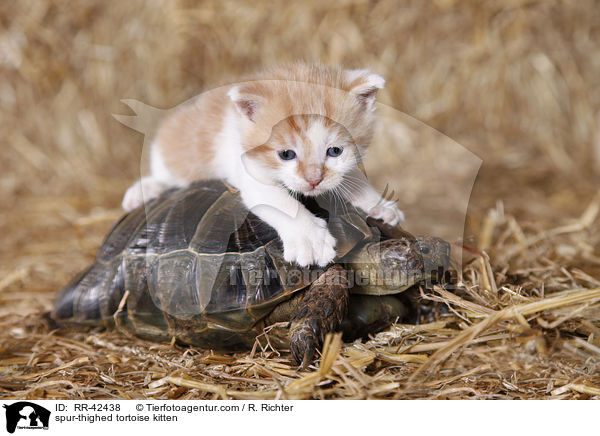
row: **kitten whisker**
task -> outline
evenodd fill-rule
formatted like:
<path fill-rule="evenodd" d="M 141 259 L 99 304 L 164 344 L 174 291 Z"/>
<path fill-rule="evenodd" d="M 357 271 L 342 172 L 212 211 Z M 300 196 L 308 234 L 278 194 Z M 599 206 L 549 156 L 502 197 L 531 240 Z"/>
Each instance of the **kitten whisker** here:
<path fill-rule="evenodd" d="M 337 202 L 338 198 L 340 201 L 341 209 L 343 209 L 345 214 L 349 213 L 348 212 L 347 206 L 341 194 L 338 190 L 339 186 L 334 187 L 331 191 L 333 195 L 334 203 L 334 207 Z"/>
<path fill-rule="evenodd" d="M 339 195 L 342 202 L 346 209 L 346 213 L 348 213 L 348 204 L 356 211 L 358 211 L 357 207 L 355 206 L 350 202 L 349 202 L 347 197 L 349 197 L 353 194 L 342 184 L 341 184 L 336 187 L 336 192 L 339 188 L 340 193 L 339 191 L 338 195 Z"/>

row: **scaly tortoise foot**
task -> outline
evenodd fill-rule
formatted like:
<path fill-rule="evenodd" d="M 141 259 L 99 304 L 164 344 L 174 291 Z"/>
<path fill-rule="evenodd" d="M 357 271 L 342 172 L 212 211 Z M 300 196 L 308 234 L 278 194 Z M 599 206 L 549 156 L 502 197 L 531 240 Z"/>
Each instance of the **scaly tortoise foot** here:
<path fill-rule="evenodd" d="M 298 303 L 293 313 L 289 335 L 292 354 L 295 361 L 304 370 L 312 361 L 317 348 L 320 348 L 324 341 L 325 335 L 330 332 L 340 331 L 343 318 L 347 315 L 349 296 L 349 285 L 346 271 L 339 265 L 333 265 L 326 270 L 309 288 Z"/>

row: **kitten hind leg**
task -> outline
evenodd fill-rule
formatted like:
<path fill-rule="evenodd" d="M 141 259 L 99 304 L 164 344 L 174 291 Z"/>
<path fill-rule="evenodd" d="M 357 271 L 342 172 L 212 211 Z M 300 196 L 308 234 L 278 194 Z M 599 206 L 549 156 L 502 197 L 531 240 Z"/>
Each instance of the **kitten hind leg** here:
<path fill-rule="evenodd" d="M 163 192 L 168 189 L 175 186 L 185 186 L 186 184 L 175 178 L 164 162 L 159 148 L 158 143 L 152 143 L 150 150 L 150 176 L 143 177 L 132 185 L 126 192 L 123 198 L 122 204 L 123 210 L 130 211 L 157 197 Z"/>
<path fill-rule="evenodd" d="M 123 198 L 122 207 L 125 211 L 130 211 L 155 198 L 161 194 L 161 193 L 172 186 L 158 179 L 151 177 L 143 177 L 143 178 L 135 182 L 126 192 Z"/>

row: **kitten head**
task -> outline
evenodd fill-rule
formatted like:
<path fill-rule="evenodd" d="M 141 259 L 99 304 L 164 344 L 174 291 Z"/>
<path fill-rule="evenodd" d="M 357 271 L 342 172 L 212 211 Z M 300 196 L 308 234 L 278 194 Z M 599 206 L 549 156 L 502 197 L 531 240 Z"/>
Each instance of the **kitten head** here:
<path fill-rule="evenodd" d="M 384 86 L 383 78 L 366 70 L 349 70 L 333 69 L 318 65 L 296 64 L 270 71 L 272 80 L 259 80 L 234 86 L 229 92 L 242 128 L 242 139 L 247 161 L 253 168 L 260 168 L 261 177 L 283 185 L 290 190 L 311 196 L 318 195 L 336 188 L 342 184 L 346 175 L 358 165 L 372 137 L 374 124 L 374 105 L 376 92 Z"/>

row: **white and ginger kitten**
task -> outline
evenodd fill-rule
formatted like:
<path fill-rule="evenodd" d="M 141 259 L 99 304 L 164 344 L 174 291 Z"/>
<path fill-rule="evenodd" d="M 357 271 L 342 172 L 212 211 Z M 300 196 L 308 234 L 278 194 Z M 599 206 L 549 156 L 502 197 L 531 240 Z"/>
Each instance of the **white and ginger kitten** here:
<path fill-rule="evenodd" d="M 385 200 L 366 180 L 359 168 L 359 163 L 371 140 L 374 128 L 375 95 L 385 84 L 384 78 L 367 70 L 346 70 L 318 65 L 297 63 L 268 70 L 244 82 L 218 88 L 203 94 L 176 109 L 159 127 L 150 150 L 150 176 L 141 179 L 128 189 L 123 200 L 123 209 L 130 210 L 173 186 L 184 186 L 196 180 L 224 179 L 239 190 L 244 203 L 255 214 L 275 229 L 282 240 L 285 260 L 304 266 L 315 264 L 324 266 L 334 259 L 336 241 L 329 232 L 325 221 L 309 212 L 295 197 L 297 193 L 314 196 L 330 191 L 342 194 L 353 206 L 394 226 L 404 219 L 394 202 Z"/>

